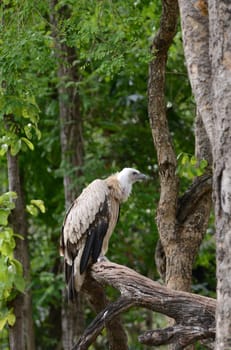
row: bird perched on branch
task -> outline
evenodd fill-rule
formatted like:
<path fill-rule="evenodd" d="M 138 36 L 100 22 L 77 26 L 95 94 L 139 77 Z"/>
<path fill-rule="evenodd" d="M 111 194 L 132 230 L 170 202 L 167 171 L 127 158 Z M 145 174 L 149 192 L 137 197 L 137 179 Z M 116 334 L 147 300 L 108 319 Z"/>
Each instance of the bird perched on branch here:
<path fill-rule="evenodd" d="M 64 263 L 65 277 L 68 289 L 68 299 L 74 299 L 76 292 L 79 292 L 84 281 L 86 269 L 90 264 L 94 264 L 99 259 L 105 255 L 108 249 L 109 240 L 118 220 L 120 204 L 128 199 L 132 189 L 132 186 L 135 182 L 145 180 L 146 176 L 135 169 L 131 168 L 124 168 L 123 170 L 110 176 L 104 180 L 96 179 L 85 188 L 77 199 L 73 203 L 68 211 L 64 220 L 60 242 L 60 252 L 64 257 Z"/>

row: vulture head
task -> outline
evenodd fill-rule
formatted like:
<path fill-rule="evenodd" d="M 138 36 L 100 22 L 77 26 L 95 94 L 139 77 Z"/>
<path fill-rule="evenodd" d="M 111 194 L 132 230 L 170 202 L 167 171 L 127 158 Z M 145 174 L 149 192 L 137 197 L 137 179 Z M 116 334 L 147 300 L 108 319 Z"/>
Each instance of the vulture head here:
<path fill-rule="evenodd" d="M 124 195 L 123 201 L 126 201 L 129 196 L 130 195 L 132 190 L 132 186 L 135 182 L 142 181 L 147 179 L 147 176 L 144 174 L 133 168 L 124 168 L 123 170 L 118 173 L 117 174 L 117 178 L 119 182 Z"/>

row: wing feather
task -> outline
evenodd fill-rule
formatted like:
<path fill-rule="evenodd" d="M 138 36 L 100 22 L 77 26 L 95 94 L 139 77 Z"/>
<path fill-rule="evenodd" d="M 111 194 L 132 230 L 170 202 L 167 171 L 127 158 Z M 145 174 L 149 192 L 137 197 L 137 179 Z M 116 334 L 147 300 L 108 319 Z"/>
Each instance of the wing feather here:
<path fill-rule="evenodd" d="M 61 251 L 65 259 L 65 264 L 69 265 L 64 270 L 68 271 L 66 279 L 68 279 L 67 284 L 70 284 L 71 274 L 73 274 L 73 269 L 68 268 L 74 265 L 74 269 L 76 289 L 79 290 L 81 286 L 77 285 L 83 280 L 83 274 L 87 267 L 90 260 L 91 262 L 95 262 L 100 254 L 104 238 L 110 225 L 109 200 L 109 188 L 104 180 L 95 180 L 87 187 L 83 191 L 79 197 L 74 202 L 68 211 L 64 220 L 61 241 L 60 239 Z"/>
<path fill-rule="evenodd" d="M 95 233 L 95 237 L 92 252 L 92 262 L 95 263 L 100 255 L 102 248 L 104 238 L 108 230 L 108 222 L 102 221 L 101 221 Z"/>
<path fill-rule="evenodd" d="M 92 248 L 94 243 L 95 238 L 94 235 L 94 230 L 89 229 L 88 236 L 87 236 L 83 251 L 80 262 L 80 274 L 83 274 L 86 269 L 92 252 Z"/>
<path fill-rule="evenodd" d="M 89 229 L 87 235 L 85 246 L 82 255 L 80 265 L 80 275 L 86 270 L 90 258 L 92 259 L 92 263 L 96 262 L 100 254 L 104 238 L 107 232 L 109 224 L 109 216 L 108 199 L 106 195 L 104 203 L 101 205 L 93 223 L 91 224 Z"/>

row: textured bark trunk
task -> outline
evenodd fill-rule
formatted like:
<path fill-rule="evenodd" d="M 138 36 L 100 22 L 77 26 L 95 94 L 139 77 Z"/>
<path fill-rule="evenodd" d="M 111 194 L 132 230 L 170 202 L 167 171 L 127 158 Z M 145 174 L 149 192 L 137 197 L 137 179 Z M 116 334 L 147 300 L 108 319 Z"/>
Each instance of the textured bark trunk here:
<path fill-rule="evenodd" d="M 15 204 L 15 208 L 11 214 L 10 221 L 14 231 L 25 238 L 23 240 L 16 237 L 16 246 L 14 254 L 15 258 L 21 262 L 23 267 L 24 276 L 29 286 L 30 278 L 29 255 L 27 237 L 28 230 L 25 212 L 25 207 L 24 198 L 20 176 L 18 158 L 17 156 L 12 156 L 8 151 L 7 158 L 8 170 L 9 190 L 17 193 L 17 199 Z M 16 350 L 35 350 L 34 326 L 33 328 L 31 291 L 27 288 L 23 294 L 19 294 L 12 302 L 12 304 L 16 318 L 16 322 L 14 326 L 9 328 L 9 332 L 10 348 Z"/>
<path fill-rule="evenodd" d="M 215 205 L 216 227 L 217 259 L 217 322 L 216 349 L 223 350 L 231 349 L 231 142 L 231 49 L 231 2 L 213 0 L 209 2 L 210 26 L 210 51 L 212 59 L 212 77 L 213 81 L 212 86 L 214 129 L 215 139 L 213 140 L 214 156 L 214 185 Z"/>
<path fill-rule="evenodd" d="M 168 237 L 173 238 L 175 230 L 175 221 L 177 205 L 178 185 L 178 180 L 176 175 L 176 156 L 174 151 L 168 126 L 168 122 L 166 116 L 166 107 L 164 91 L 165 87 L 165 72 L 168 50 L 176 33 L 178 13 L 177 0 L 170 2 L 168 7 L 168 1 L 162 1 L 163 8 L 162 13 L 160 29 L 154 39 L 152 46 L 152 51 L 155 57 L 150 64 L 149 71 L 148 94 L 149 99 L 148 104 L 150 123 L 153 138 L 157 153 L 161 187 L 161 192 L 157 215 L 157 222 L 158 228 L 162 235 L 161 240 L 168 240 Z M 168 211 L 162 209 L 168 202 Z"/>
<path fill-rule="evenodd" d="M 177 164 L 176 157 L 171 140 L 166 113 L 165 94 L 165 74 L 167 55 L 168 50 L 173 40 L 177 28 L 178 10 L 177 1 L 162 1 L 163 9 L 160 28 L 153 42 L 152 48 L 155 55 L 153 60 L 150 65 L 149 82 L 148 92 L 149 96 L 149 115 L 153 138 L 157 153 L 158 160 L 161 191 L 156 218 L 160 237 L 156 253 L 156 263 L 159 268 L 167 286 L 172 289 L 187 291 L 191 291 L 192 268 L 195 257 L 207 228 L 211 206 L 211 174 L 194 180 L 192 185 L 181 198 L 178 198 L 178 179 L 176 175 L 176 168 Z M 211 162 L 211 150 L 207 135 L 203 127 L 199 129 L 200 123 L 200 114 L 198 113 L 196 133 L 197 141 L 196 153 L 199 160 L 204 158 Z M 188 350 L 193 348 L 193 346 L 188 346 Z M 171 348 L 175 349 L 174 343 Z"/>
<path fill-rule="evenodd" d="M 187 68 L 193 92 L 196 100 L 198 112 L 200 113 L 207 133 L 211 142 L 214 138 L 213 115 L 212 109 L 211 88 L 212 83 L 209 45 L 209 21 L 207 5 L 207 0 L 203 0 L 195 1 L 191 0 L 187 1 L 182 0 L 178 0 L 180 9 L 182 30 L 184 45 L 184 51 L 187 62 Z"/>
<path fill-rule="evenodd" d="M 64 188 L 66 209 L 68 209 L 71 204 L 78 194 L 80 189 L 77 188 L 76 179 L 82 174 L 81 166 L 83 165 L 84 151 L 82 124 L 82 120 L 80 110 L 80 104 L 79 95 L 76 87 L 65 87 L 68 82 L 78 83 L 79 77 L 77 73 L 77 69 L 72 63 L 77 59 L 75 50 L 64 44 L 59 44 L 57 56 L 59 60 L 58 69 L 59 85 L 58 89 L 59 103 L 60 129 L 60 135 L 62 154 L 62 162 L 65 170 L 64 177 Z"/>
<path fill-rule="evenodd" d="M 230 189 L 231 181 L 230 124 L 231 104 L 230 106 L 231 94 L 231 3 L 227 1 L 212 0 L 208 2 L 204 0 L 196 1 L 189 1 L 179 0 L 184 43 L 184 48 L 189 75 L 198 110 L 199 110 L 212 147 L 213 159 L 213 187 L 215 202 L 217 255 L 217 318 L 216 349 L 222 350 L 231 349 L 231 276 L 231 262 L 230 258 L 231 248 L 230 233 L 231 217 L 231 193 Z"/>

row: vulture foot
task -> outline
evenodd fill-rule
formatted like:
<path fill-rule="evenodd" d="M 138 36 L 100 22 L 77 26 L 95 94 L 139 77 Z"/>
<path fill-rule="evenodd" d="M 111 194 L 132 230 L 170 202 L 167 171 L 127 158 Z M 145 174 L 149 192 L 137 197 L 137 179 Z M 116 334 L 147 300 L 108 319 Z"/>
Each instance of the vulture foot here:
<path fill-rule="evenodd" d="M 109 262 L 109 260 L 106 256 L 102 255 L 103 256 L 99 256 L 97 260 L 97 262 L 106 262 L 104 261 Z"/>

